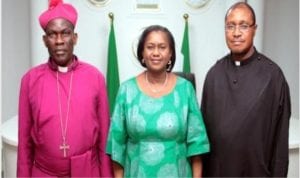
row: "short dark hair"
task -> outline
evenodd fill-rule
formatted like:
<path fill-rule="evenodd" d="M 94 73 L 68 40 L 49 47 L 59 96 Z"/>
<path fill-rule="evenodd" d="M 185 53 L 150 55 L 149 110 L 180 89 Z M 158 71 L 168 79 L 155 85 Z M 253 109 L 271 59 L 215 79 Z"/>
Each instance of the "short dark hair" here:
<path fill-rule="evenodd" d="M 253 9 L 248 3 L 244 2 L 238 2 L 234 4 L 227 10 L 225 17 L 225 22 L 226 22 L 228 14 L 233 10 L 241 7 L 245 7 L 250 10 L 250 11 L 252 15 L 253 25 L 256 24 L 256 17 L 255 13 Z"/>
<path fill-rule="evenodd" d="M 139 39 L 137 50 L 137 56 L 138 60 L 143 67 L 146 67 L 145 63 L 143 63 L 143 54 L 145 42 L 146 39 L 149 34 L 154 31 L 160 31 L 166 34 L 168 39 L 169 45 L 172 51 L 172 55 L 170 61 L 171 59 L 171 64 L 168 64 L 167 67 L 167 71 L 170 72 L 174 66 L 176 60 L 175 41 L 173 36 L 169 30 L 165 27 L 158 25 L 153 25 L 149 26 L 144 30 Z"/>

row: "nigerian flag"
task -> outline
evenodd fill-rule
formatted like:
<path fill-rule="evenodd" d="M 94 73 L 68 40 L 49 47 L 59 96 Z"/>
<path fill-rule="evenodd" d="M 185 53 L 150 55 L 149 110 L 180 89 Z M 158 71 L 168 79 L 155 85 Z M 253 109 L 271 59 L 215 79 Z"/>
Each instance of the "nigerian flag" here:
<path fill-rule="evenodd" d="M 191 73 L 190 72 L 190 61 L 189 44 L 188 27 L 188 21 L 186 18 L 185 23 L 185 25 L 183 39 L 181 48 L 181 52 L 183 55 L 183 72 Z"/>
<path fill-rule="evenodd" d="M 112 114 L 114 107 L 115 101 L 119 86 L 119 73 L 118 68 L 117 53 L 115 35 L 114 30 L 113 19 L 113 15 L 111 18 L 111 26 L 109 36 L 108 46 L 107 67 L 107 73 L 106 78 L 109 103 L 110 109 L 110 113 Z"/>

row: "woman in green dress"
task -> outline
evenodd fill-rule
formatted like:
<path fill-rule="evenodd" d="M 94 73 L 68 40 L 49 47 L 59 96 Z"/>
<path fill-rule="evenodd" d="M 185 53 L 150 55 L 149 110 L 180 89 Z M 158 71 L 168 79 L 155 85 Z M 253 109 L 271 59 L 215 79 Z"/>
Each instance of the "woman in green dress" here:
<path fill-rule="evenodd" d="M 146 70 L 137 76 L 126 81 L 120 86 L 115 105 L 114 111 L 112 116 L 106 152 L 112 156 L 115 177 L 135 177 L 142 178 L 159 177 L 164 178 L 168 177 L 172 178 L 181 177 L 202 177 L 202 163 L 200 155 L 209 152 L 209 144 L 205 128 L 193 86 L 189 81 L 175 75 L 171 71 L 175 63 L 175 44 L 173 36 L 167 28 L 157 25 L 146 27 L 139 40 L 137 54 L 140 63 Z"/>

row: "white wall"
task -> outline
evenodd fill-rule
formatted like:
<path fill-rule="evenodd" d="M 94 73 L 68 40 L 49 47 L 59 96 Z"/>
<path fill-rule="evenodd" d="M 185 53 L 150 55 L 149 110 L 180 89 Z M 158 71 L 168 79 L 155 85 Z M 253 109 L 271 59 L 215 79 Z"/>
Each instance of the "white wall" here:
<path fill-rule="evenodd" d="M 201 9 L 193 9 L 188 7 L 183 0 L 160 0 L 161 6 L 160 11 L 152 12 L 139 12 L 134 9 L 135 0 L 111 0 L 105 7 L 99 8 L 93 7 L 85 0 L 65 0 L 65 2 L 71 2 L 79 11 L 78 25 L 76 29 L 79 35 L 79 40 L 74 52 L 81 58 L 94 65 L 106 74 L 106 62 L 109 25 L 108 13 L 113 12 L 115 16 L 115 28 L 118 50 L 120 78 L 123 81 L 135 75 L 143 70 L 139 65 L 132 52 L 132 45 L 140 34 L 143 27 L 153 24 L 160 24 L 169 28 L 174 35 L 176 41 L 177 59 L 175 70 L 181 70 L 182 64 L 182 56 L 180 52 L 184 25 L 183 13 L 189 13 L 190 37 L 190 46 L 192 69 L 197 78 L 197 93 L 200 102 L 200 97 L 204 78 L 207 71 L 212 65 L 228 51 L 224 37 L 224 16 L 227 9 L 231 4 L 240 0 L 211 0 L 207 6 Z M 45 62 L 48 55 L 42 41 L 42 31 L 38 23 L 38 15 L 47 7 L 47 0 L 2 0 L 2 15 L 1 66 L 2 122 L 17 114 L 19 85 L 21 76 L 32 66 Z M 299 119 L 299 15 L 299 0 L 248 0 L 257 13 L 258 29 L 255 41 L 257 48 L 275 61 L 282 68 L 290 86 L 292 102 L 292 116 Z"/>
<path fill-rule="evenodd" d="M 16 115 L 17 113 L 17 107 L 19 91 L 20 79 L 24 73 L 30 66 L 31 61 L 30 56 L 30 23 L 30 19 L 29 12 L 30 6 L 29 1 L 19 0 L 1 0 L 2 4 L 2 18 L 1 16 L 2 24 L 2 34 L 1 47 L 2 51 L 1 58 L 1 69 L 2 75 L 1 80 L 2 88 L 2 107 L 1 120 L 4 121 Z"/>
<path fill-rule="evenodd" d="M 0 153 L 0 167 L 2 171 L 3 169 L 2 161 L 3 163 L 2 154 L 2 141 L 0 144 L 1 155 Z M 2 41 L 2 19 L 0 18 L 0 41 Z M 2 98 L 2 82 L 0 82 L 0 98 Z M 2 65 L 0 62 L 0 77 L 2 80 Z M 2 1 L 0 1 L 0 13 L 1 15 L 2 14 Z M 0 47 L 0 61 L 2 61 L 2 50 Z M 0 102 L 0 113 L 2 113 L 2 99 Z M 1 173 L 1 177 L 3 177 L 3 173 L 1 170 L 0 175 Z M 0 127 L 1 125 L 2 121 L 1 123 L 0 121 Z M 0 15 L 0 17 L 2 16 Z M 1 138 L 0 140 L 2 140 Z"/>
<path fill-rule="evenodd" d="M 299 1 L 297 0 L 266 0 L 265 7 L 265 22 L 264 41 L 264 45 L 263 50 L 265 54 L 275 61 L 282 69 L 289 84 L 291 97 L 292 109 L 292 116 L 299 119 Z"/>

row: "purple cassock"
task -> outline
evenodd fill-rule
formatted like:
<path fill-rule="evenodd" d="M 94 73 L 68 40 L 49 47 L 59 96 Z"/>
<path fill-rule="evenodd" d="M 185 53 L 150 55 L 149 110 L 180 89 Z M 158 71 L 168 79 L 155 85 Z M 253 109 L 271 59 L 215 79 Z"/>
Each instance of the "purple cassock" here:
<path fill-rule="evenodd" d="M 60 177 L 64 176 L 71 177 L 112 177 L 111 161 L 109 157 L 105 152 L 105 148 L 109 125 L 109 112 L 105 81 L 103 75 L 94 67 L 78 60 L 75 56 L 72 65 L 68 68 L 66 72 L 59 72 L 56 65 L 51 60 L 32 69 L 24 75 L 22 79 L 19 102 L 19 139 L 17 165 L 17 177 Z M 63 138 L 65 135 L 65 143 Z"/>

